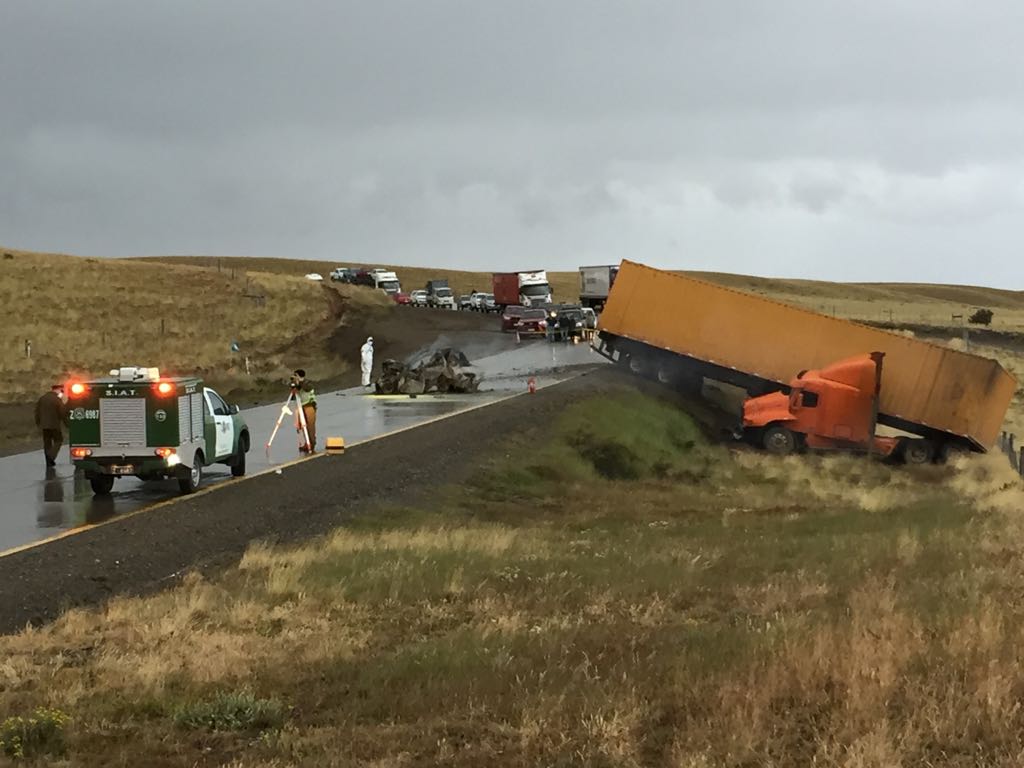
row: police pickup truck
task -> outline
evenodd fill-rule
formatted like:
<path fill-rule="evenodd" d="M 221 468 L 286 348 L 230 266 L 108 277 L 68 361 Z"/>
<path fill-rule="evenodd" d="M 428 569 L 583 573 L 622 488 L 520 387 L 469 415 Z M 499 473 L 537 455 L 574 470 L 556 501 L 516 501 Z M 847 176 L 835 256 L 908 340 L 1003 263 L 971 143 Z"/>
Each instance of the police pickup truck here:
<path fill-rule="evenodd" d="M 182 494 L 194 493 L 201 484 L 204 467 L 217 463 L 229 465 L 234 476 L 245 475 L 246 454 L 251 444 L 248 428 L 236 405 L 230 406 L 213 390 L 196 377 L 162 377 L 156 368 L 127 367 L 111 371 L 111 377 L 67 384 L 70 452 L 75 469 L 83 472 L 97 495 L 109 494 L 117 477 L 133 476 L 145 480 L 166 478 L 177 479 Z"/>

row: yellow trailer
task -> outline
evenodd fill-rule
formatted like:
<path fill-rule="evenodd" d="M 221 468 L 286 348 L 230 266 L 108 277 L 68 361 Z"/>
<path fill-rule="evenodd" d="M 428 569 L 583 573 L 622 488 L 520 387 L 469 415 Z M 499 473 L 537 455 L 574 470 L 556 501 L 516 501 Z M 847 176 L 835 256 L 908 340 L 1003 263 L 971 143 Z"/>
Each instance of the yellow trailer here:
<path fill-rule="evenodd" d="M 932 440 L 936 450 L 960 446 L 983 452 L 995 443 L 1018 382 L 995 361 L 721 286 L 624 260 L 599 321 L 598 351 L 640 373 L 648 373 L 666 383 L 694 381 L 704 377 L 745 387 L 753 396 L 787 388 L 796 371 L 823 368 L 839 359 L 875 352 L 885 352 L 885 370 L 879 405 L 878 422 Z"/>

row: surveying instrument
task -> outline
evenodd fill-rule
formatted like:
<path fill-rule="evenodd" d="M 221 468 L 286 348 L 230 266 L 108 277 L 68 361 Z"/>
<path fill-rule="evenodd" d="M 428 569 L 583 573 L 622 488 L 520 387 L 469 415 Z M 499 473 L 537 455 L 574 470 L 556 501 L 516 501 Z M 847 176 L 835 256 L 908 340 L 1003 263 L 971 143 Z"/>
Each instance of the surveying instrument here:
<path fill-rule="evenodd" d="M 282 406 L 279 416 L 271 435 L 266 445 L 266 454 L 269 461 L 270 457 L 271 446 L 286 416 L 292 416 L 292 411 L 290 407 L 294 401 L 296 421 L 296 430 L 299 436 L 299 452 L 307 451 L 311 448 L 305 415 L 301 403 L 297 386 L 292 384 L 288 398 Z"/>

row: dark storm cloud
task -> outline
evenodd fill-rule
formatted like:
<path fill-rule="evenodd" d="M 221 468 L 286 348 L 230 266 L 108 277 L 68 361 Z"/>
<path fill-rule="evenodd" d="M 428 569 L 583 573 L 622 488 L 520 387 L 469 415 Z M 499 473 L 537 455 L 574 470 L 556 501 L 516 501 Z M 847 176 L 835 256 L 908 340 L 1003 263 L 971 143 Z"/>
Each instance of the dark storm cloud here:
<path fill-rule="evenodd" d="M 485 268 L 543 263 L 553 268 L 627 256 L 662 265 L 870 279 L 963 280 L 1024 287 L 1024 271 L 1017 267 L 1024 139 L 1023 6 L 1010 0 L 864 3 L 606 0 L 488 2 L 443 0 L 366 3 L 235 0 L 1 2 L 0 242 L 14 246 L 105 254 L 176 252 L 278 254 L 327 258 L 384 259 Z M 964 270 L 960 241 L 993 255 L 985 271 Z"/>

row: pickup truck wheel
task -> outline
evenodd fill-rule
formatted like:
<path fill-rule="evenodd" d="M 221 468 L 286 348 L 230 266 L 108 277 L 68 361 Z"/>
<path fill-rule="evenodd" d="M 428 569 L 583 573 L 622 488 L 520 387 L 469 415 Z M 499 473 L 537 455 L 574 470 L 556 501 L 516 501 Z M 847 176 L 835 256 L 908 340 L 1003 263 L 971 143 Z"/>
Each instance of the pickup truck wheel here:
<path fill-rule="evenodd" d="M 246 471 L 246 454 L 249 449 L 249 439 L 247 434 L 242 434 L 239 439 L 239 449 L 231 464 L 231 474 L 235 477 L 240 477 L 245 475 Z"/>
<path fill-rule="evenodd" d="M 935 456 L 933 443 L 925 439 L 907 439 L 903 444 L 901 453 L 904 463 L 911 465 L 921 465 L 930 463 Z"/>
<path fill-rule="evenodd" d="M 202 467 L 204 459 L 203 455 L 201 451 L 197 451 L 194 458 L 192 467 L 182 467 L 178 478 L 179 488 L 181 493 L 186 495 L 191 494 L 197 491 L 202 481 Z"/>
<path fill-rule="evenodd" d="M 762 442 L 765 450 L 774 455 L 789 455 L 796 451 L 797 444 L 796 437 L 792 431 L 785 427 L 776 425 L 766 429 L 764 433 Z"/>
<path fill-rule="evenodd" d="M 109 495 L 112 490 L 114 482 L 114 477 L 110 475 L 97 475 L 89 478 L 91 487 L 94 495 L 101 496 Z"/>

